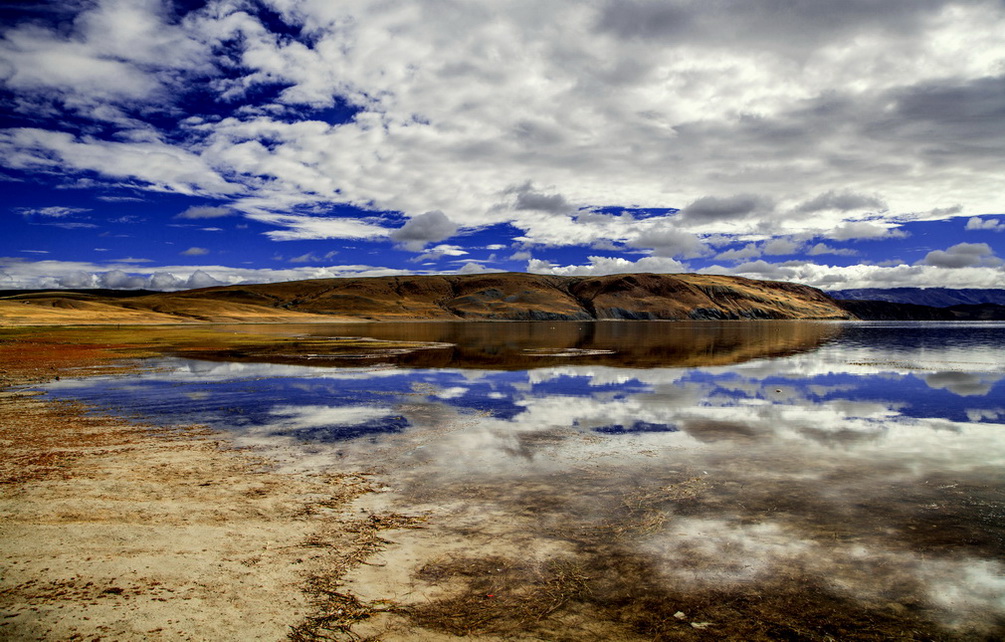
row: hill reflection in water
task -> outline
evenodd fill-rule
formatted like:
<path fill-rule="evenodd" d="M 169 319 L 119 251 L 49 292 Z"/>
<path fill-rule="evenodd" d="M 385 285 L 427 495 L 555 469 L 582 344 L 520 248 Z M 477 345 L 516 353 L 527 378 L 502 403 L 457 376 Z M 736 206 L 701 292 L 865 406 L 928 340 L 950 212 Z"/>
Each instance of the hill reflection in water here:
<path fill-rule="evenodd" d="M 549 619 L 523 625 L 545 639 L 647 639 L 688 639 L 714 631 L 718 639 L 890 639 L 914 630 L 907 639 L 996 639 L 1005 621 L 1005 325 L 763 324 L 415 324 L 365 327 L 375 338 L 452 343 L 454 347 L 396 355 L 384 362 L 352 367 L 165 359 L 157 370 L 126 379 L 60 381 L 46 386 L 51 394 L 141 413 L 164 422 L 199 422 L 229 432 L 237 444 L 262 447 L 291 468 L 377 467 L 394 493 L 385 498 L 397 511 L 430 514 L 429 528 L 410 535 L 409 559 L 386 552 L 388 566 L 411 565 L 412 625 L 436 627 L 433 573 L 459 590 L 474 590 L 497 568 L 506 568 L 512 590 L 526 595 L 560 563 L 578 569 L 587 585 Z M 444 565 L 443 559 L 471 561 L 463 572 Z M 484 631 L 506 632 L 507 620 L 502 616 Z M 373 566 L 368 581 L 392 571 Z"/>
<path fill-rule="evenodd" d="M 415 367 L 440 368 L 528 369 L 566 363 L 597 364 L 621 367 L 648 367 L 729 364 L 757 358 L 782 356 L 816 348 L 839 335 L 842 326 L 836 323 L 803 321 L 739 322 L 428 322 L 261 326 L 260 331 L 316 339 L 330 337 L 366 337 L 388 341 L 425 343 L 430 347 L 388 355 L 378 350 L 340 355 L 334 344 L 330 353 L 317 353 L 324 347 L 312 342 L 310 355 L 292 353 L 287 345 L 256 345 L 238 349 L 202 352 L 201 358 L 212 360 L 315 364 L 322 360 L 337 366 L 351 361 L 386 362 Z"/>

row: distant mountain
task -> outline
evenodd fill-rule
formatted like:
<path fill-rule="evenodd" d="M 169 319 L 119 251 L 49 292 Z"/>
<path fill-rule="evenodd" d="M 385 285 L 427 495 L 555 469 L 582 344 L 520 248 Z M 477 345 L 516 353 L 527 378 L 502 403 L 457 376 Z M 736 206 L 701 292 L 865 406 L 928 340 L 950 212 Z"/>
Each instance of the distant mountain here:
<path fill-rule="evenodd" d="M 58 291 L 22 293 L 0 298 L 0 324 L 99 323 L 157 323 L 193 321 L 294 322 L 359 319 L 376 320 L 527 320 L 660 319 L 845 319 L 854 317 L 818 289 L 792 283 L 760 281 L 728 276 L 685 274 L 623 274 L 595 277 L 567 277 L 514 273 L 496 273 L 480 275 L 416 276 L 329 279 L 220 287 L 128 297 L 105 293 Z"/>
<path fill-rule="evenodd" d="M 880 301 L 944 308 L 951 306 L 988 304 L 1005 305 L 1005 289 L 961 289 L 939 288 L 905 288 L 875 288 L 855 289 L 826 292 L 831 298 L 843 300 Z"/>

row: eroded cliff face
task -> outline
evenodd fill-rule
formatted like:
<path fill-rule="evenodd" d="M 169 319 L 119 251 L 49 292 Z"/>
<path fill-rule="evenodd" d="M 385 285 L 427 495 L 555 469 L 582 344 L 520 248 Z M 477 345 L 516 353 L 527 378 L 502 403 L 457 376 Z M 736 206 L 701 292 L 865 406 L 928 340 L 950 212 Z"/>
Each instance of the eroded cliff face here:
<path fill-rule="evenodd" d="M 88 322 L 88 310 L 100 305 L 103 315 L 90 321 L 96 323 L 141 322 L 145 314 L 152 322 L 165 322 L 165 318 L 192 321 L 303 321 L 322 318 L 396 320 L 564 320 L 623 319 L 644 320 L 751 319 L 841 319 L 855 317 L 816 288 L 789 283 L 759 281 L 727 276 L 684 274 L 628 274 L 597 277 L 563 277 L 515 273 L 479 275 L 421 276 L 333 279 L 222 287 L 122 298 L 81 294 L 16 295 L 3 302 L 27 304 L 30 308 L 8 305 L 0 310 L 8 323 L 17 323 L 34 314 L 41 323 L 58 312 L 58 322 Z M 74 300 L 73 305 L 61 305 L 59 299 Z M 116 319 L 116 309 L 124 319 Z"/>

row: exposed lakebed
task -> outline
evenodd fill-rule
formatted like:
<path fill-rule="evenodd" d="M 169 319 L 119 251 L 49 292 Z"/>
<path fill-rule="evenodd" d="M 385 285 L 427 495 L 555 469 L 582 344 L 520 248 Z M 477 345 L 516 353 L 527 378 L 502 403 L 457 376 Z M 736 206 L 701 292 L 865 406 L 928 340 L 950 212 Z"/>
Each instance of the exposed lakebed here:
<path fill-rule="evenodd" d="M 274 326 L 260 330 L 277 339 L 200 348 L 198 358 L 162 357 L 145 361 L 150 368 L 128 376 L 64 379 L 43 386 L 47 393 L 165 424 L 204 424 L 275 457 L 289 469 L 377 469 L 391 491 L 382 500 L 401 513 L 428 515 L 427 529 L 402 533 L 375 564 L 345 580 L 366 599 L 392 598 L 398 606 L 382 624 L 449 634 L 509 634 L 536 639 L 997 639 L 1005 630 L 1005 323 L 907 324 L 785 322 L 543 323 L 430 323 Z M 345 344 L 347 335 L 375 340 Z"/>

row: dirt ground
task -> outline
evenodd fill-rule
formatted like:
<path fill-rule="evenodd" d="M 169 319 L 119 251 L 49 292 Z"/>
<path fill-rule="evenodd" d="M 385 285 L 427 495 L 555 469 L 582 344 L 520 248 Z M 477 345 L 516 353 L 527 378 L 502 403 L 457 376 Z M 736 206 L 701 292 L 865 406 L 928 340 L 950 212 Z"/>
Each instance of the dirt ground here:
<path fill-rule="evenodd" d="M 333 578 L 382 546 L 378 532 L 410 524 L 396 516 L 376 515 L 352 505 L 352 501 L 375 488 L 366 474 L 340 472 L 283 474 L 253 453 L 230 448 L 211 432 L 196 426 L 160 428 L 101 413 L 76 404 L 50 401 L 22 386 L 62 376 L 125 370 L 112 346 L 54 344 L 39 338 L 5 337 L 0 342 L 0 640 L 277 640 L 299 635 L 301 640 L 343 625 L 340 614 L 313 578 Z"/>

